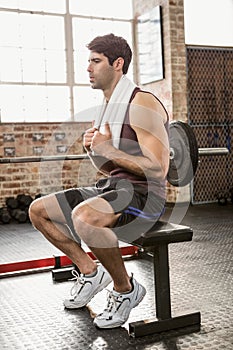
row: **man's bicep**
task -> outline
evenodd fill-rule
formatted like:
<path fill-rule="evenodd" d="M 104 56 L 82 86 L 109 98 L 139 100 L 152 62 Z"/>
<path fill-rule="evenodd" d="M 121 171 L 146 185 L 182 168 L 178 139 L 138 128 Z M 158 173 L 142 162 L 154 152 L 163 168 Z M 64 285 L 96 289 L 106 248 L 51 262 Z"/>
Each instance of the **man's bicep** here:
<path fill-rule="evenodd" d="M 158 110 L 147 107 L 146 106 L 133 104 L 130 108 L 130 112 L 129 117 L 131 127 L 135 130 L 136 133 L 142 133 L 144 131 L 152 135 L 156 138 L 160 140 L 166 146 L 168 142 L 167 132 L 164 124 L 164 120 L 167 120 L 167 116 L 165 110 L 161 109 Z"/>
<path fill-rule="evenodd" d="M 164 175 L 166 175 L 168 170 L 169 164 L 169 145 L 167 133 L 164 127 L 161 128 L 161 133 L 163 133 L 163 128 L 165 133 L 163 137 L 157 137 L 152 133 L 143 129 L 139 128 L 135 128 L 139 144 L 143 154 L 143 156 L 147 158 L 152 163 L 152 168 L 157 169 L 159 168 L 163 170 Z"/>

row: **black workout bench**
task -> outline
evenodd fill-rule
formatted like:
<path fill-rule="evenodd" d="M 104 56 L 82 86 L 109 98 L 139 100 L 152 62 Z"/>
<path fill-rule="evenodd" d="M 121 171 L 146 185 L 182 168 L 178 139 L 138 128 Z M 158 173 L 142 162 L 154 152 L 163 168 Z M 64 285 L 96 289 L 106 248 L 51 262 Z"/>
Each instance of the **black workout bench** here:
<path fill-rule="evenodd" d="M 193 232 L 190 228 L 186 226 L 168 223 L 159 220 L 148 232 L 142 234 L 133 244 L 153 253 L 154 272 L 155 292 L 156 320 L 147 320 L 129 323 L 129 334 L 134 337 L 137 337 L 152 334 L 159 333 L 182 328 L 186 328 L 191 329 L 187 333 L 201 330 L 200 329 L 201 323 L 201 316 L 199 312 L 172 317 L 171 312 L 170 282 L 169 273 L 169 267 L 168 244 L 188 241 L 192 241 Z"/>

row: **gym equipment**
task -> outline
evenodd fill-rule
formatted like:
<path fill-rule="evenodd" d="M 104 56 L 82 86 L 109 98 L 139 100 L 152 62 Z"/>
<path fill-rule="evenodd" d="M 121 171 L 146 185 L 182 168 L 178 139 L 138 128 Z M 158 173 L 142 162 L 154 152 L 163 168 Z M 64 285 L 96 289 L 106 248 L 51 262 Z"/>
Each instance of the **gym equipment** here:
<path fill-rule="evenodd" d="M 195 135 L 191 127 L 187 124 L 180 121 L 175 121 L 170 123 L 169 129 L 170 151 L 170 161 L 169 170 L 167 175 L 167 179 L 170 184 L 174 186 L 184 186 L 191 182 L 196 172 L 198 164 L 198 147 Z"/>
<path fill-rule="evenodd" d="M 6 204 L 9 209 L 14 209 L 18 208 L 18 202 L 16 198 L 12 197 L 8 197 L 6 200 Z"/>
<path fill-rule="evenodd" d="M 145 251 L 153 253 L 154 273 L 155 302 L 156 308 L 156 319 L 138 321 L 129 323 L 129 334 L 133 337 L 138 337 L 147 335 L 160 333 L 172 330 L 181 329 L 187 329 L 187 333 L 195 332 L 200 330 L 201 322 L 201 316 L 200 312 L 196 312 L 177 316 L 172 316 L 171 311 L 170 281 L 169 272 L 169 252 L 168 245 L 172 243 L 186 242 L 192 240 L 193 232 L 188 226 L 173 224 L 161 221 L 158 221 L 150 231 L 142 233 L 140 237 L 135 241 L 131 243 L 146 250 Z"/>
<path fill-rule="evenodd" d="M 55 256 L 55 265 L 53 270 L 52 271 L 52 277 L 53 281 L 57 282 L 61 282 L 69 280 L 73 278 L 73 273 L 72 275 L 73 270 L 76 270 L 80 275 L 80 271 L 79 269 L 76 265 L 72 263 L 72 265 L 64 267 L 61 266 L 61 259 L 59 256 Z M 92 258 L 94 258 L 93 255 Z"/>
<path fill-rule="evenodd" d="M 17 200 L 19 204 L 19 208 L 26 209 L 24 208 L 28 208 L 31 203 L 32 203 L 33 199 L 30 195 L 20 194 L 18 195 L 17 196 Z"/>
<path fill-rule="evenodd" d="M 23 261 L 1 264 L 0 265 L 0 279 L 5 277 L 9 277 L 17 275 L 17 276 L 21 275 L 41 272 L 46 270 L 51 271 L 53 270 L 53 274 L 56 269 L 58 270 L 55 274 L 54 280 L 65 280 L 59 276 L 59 272 L 62 273 L 62 268 L 68 268 L 70 269 L 73 265 L 71 260 L 66 256 L 54 256 L 52 257 L 45 258 L 34 260 Z M 136 256 L 138 253 L 138 247 L 130 245 L 120 247 L 121 254 L 125 257 Z M 87 251 L 87 253 L 94 261 L 96 258 L 91 251 Z M 67 279 L 67 274 L 64 278 Z"/>
<path fill-rule="evenodd" d="M 8 197 L 5 202 L 6 202 L 6 207 L 4 211 L 2 207 L 2 209 L 0 213 L 0 221 L 3 223 L 8 223 L 10 220 L 12 218 L 20 223 L 23 223 L 29 220 L 28 211 L 30 205 L 33 200 L 33 199 L 30 195 L 20 194 L 15 198 L 16 197 Z"/>
<path fill-rule="evenodd" d="M 181 121 L 171 121 L 169 127 L 170 153 L 170 164 L 167 179 L 170 184 L 174 186 L 184 186 L 190 183 L 194 177 L 198 166 L 198 161 L 200 156 L 211 156 L 226 155 L 229 153 L 229 149 L 225 147 L 202 148 L 198 148 L 196 137 L 190 125 Z M 0 164 L 9 163 L 41 162 L 50 161 L 78 160 L 89 159 L 86 154 L 80 154 L 76 155 L 60 155 L 36 157 L 22 157 L 0 158 Z"/>
<path fill-rule="evenodd" d="M 19 208 L 15 209 L 10 210 L 11 217 L 17 221 L 19 223 L 25 223 L 27 221 L 28 217 L 28 215 L 27 210 L 23 210 Z"/>
<path fill-rule="evenodd" d="M 0 222 L 4 224 L 6 224 L 10 223 L 11 219 L 11 216 L 10 215 L 7 207 L 4 207 L 0 208 Z"/>
<path fill-rule="evenodd" d="M 170 159 L 169 170 L 167 175 L 167 179 L 170 184 L 177 187 L 181 187 L 186 185 L 190 183 L 194 177 L 197 169 L 200 156 L 213 156 L 226 155 L 229 153 L 229 149 L 224 147 L 202 148 L 198 148 L 197 142 L 194 131 L 189 124 L 179 121 L 171 121 L 169 127 L 170 155 Z"/>

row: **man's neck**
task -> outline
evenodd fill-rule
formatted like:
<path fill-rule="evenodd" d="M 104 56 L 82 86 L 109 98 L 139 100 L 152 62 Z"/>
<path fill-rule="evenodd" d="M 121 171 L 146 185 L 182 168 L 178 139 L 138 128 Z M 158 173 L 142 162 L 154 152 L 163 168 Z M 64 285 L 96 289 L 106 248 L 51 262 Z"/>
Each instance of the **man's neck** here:
<path fill-rule="evenodd" d="M 117 79 L 114 80 L 109 88 L 103 91 L 104 96 L 106 101 L 106 103 L 108 103 L 116 86 L 121 78 L 122 78 L 123 75 L 119 76 L 118 75 Z"/>

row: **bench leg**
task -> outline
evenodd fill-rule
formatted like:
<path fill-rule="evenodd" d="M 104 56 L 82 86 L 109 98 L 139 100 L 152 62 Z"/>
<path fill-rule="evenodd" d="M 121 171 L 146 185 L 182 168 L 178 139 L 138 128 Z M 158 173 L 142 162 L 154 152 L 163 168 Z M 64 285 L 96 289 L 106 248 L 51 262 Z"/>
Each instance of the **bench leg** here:
<path fill-rule="evenodd" d="M 155 289 L 156 317 L 157 316 L 156 320 L 146 320 L 135 322 L 129 323 L 129 334 L 134 337 L 144 336 L 146 335 L 164 332 L 181 328 L 191 327 L 190 332 L 199 331 L 200 327 L 201 319 L 200 312 L 174 317 L 171 316 L 170 282 L 169 273 L 168 243 L 162 243 L 154 248 L 154 267 Z"/>
<path fill-rule="evenodd" d="M 200 330 L 201 319 L 200 312 L 189 314 L 170 318 L 165 320 L 147 320 L 129 323 L 129 335 L 133 337 L 137 337 L 149 335 L 179 329 L 187 329 L 187 334 L 190 333 L 195 332 Z"/>
<path fill-rule="evenodd" d="M 154 275 L 155 291 L 155 295 L 156 315 L 158 319 L 167 319 L 171 317 L 171 309 L 170 288 L 169 267 L 168 248 L 168 244 L 160 244 L 159 246 L 154 248 L 154 257 L 153 261 L 154 263 Z"/>

